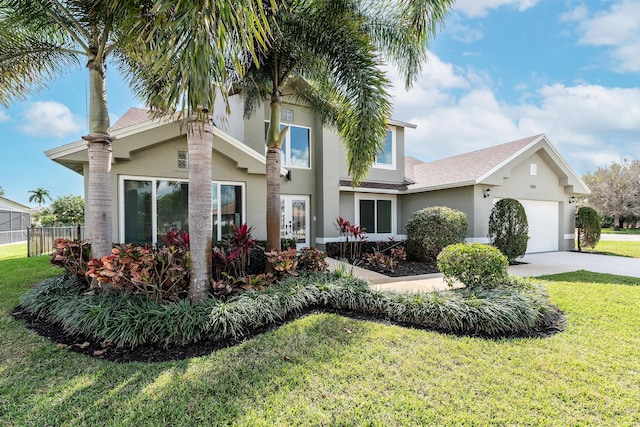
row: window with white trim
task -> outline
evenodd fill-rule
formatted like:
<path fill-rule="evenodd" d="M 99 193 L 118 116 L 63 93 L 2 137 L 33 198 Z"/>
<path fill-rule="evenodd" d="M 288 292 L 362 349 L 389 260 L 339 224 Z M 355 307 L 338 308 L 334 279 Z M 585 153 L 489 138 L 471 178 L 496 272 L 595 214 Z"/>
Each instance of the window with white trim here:
<path fill-rule="evenodd" d="M 282 163 L 283 167 L 294 168 L 311 168 L 311 128 L 288 124 L 289 127 L 281 148 L 282 158 Z M 265 121 L 265 142 L 269 126 L 269 121 Z M 281 131 L 287 124 L 280 124 Z"/>
<path fill-rule="evenodd" d="M 147 242 L 158 243 L 166 232 L 176 230 L 189 231 L 188 216 L 188 180 L 172 180 L 148 177 L 120 176 L 120 185 L 119 214 L 120 230 L 120 240 L 124 242 Z M 245 222 L 246 213 L 245 204 L 245 183 L 218 181 L 220 182 L 212 182 L 212 193 L 213 241 L 219 241 L 221 237 L 233 233 L 233 225 L 240 225 Z"/>
<path fill-rule="evenodd" d="M 375 157 L 373 167 L 377 168 L 386 169 L 395 169 L 396 163 L 396 133 L 395 128 L 391 129 L 388 129 L 386 138 L 384 146 L 381 152 Z"/>
<path fill-rule="evenodd" d="M 359 226 L 365 228 L 367 234 L 382 235 L 396 234 L 396 195 L 364 194 L 355 194 L 355 215 Z"/>

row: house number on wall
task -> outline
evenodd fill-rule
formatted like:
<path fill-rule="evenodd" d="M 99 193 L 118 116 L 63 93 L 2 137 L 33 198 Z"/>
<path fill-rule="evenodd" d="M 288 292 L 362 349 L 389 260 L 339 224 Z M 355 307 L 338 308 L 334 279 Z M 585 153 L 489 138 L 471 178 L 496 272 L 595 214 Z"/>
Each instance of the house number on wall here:
<path fill-rule="evenodd" d="M 530 189 L 536 189 L 536 185 L 532 184 L 530 185 Z"/>

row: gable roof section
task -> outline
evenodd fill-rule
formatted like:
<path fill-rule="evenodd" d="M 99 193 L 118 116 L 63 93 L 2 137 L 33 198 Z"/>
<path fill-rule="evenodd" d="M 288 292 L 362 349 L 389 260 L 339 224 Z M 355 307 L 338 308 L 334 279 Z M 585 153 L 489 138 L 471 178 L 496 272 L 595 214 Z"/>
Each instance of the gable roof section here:
<path fill-rule="evenodd" d="M 151 120 L 151 118 L 147 110 L 138 108 L 131 108 L 126 111 L 124 115 L 119 118 L 110 128 L 110 132 L 115 132 L 121 129 L 138 124 Z"/>
<path fill-rule="evenodd" d="M 29 213 L 31 209 L 27 206 L 11 200 L 4 197 L 0 195 L 0 210 L 19 211 L 25 213 Z"/>
<path fill-rule="evenodd" d="M 431 162 L 425 163 L 411 157 L 407 157 L 405 163 L 405 172 L 408 179 L 414 182 L 409 188 L 407 192 L 431 191 L 435 190 L 482 184 L 491 185 L 500 185 L 503 179 L 509 176 L 511 169 L 519 163 L 536 152 L 542 155 L 559 178 L 559 184 L 568 187 L 569 192 L 580 194 L 590 194 L 586 186 L 564 160 L 543 133 L 507 143 Z"/>
<path fill-rule="evenodd" d="M 113 140 L 113 161 L 129 160 L 132 153 L 170 140 L 185 135 L 185 131 L 179 127 L 176 120 L 169 118 L 152 119 L 148 114 L 146 109 L 130 108 L 110 129 Z M 266 157 L 214 126 L 213 133 L 216 139 L 213 148 L 216 151 L 235 162 L 238 168 L 243 169 L 252 174 L 266 174 Z M 83 174 L 83 164 L 87 162 L 87 142 L 82 140 L 48 150 L 44 153 L 51 159 L 73 170 L 79 174 Z M 288 170 L 281 168 L 281 174 L 286 175 Z"/>

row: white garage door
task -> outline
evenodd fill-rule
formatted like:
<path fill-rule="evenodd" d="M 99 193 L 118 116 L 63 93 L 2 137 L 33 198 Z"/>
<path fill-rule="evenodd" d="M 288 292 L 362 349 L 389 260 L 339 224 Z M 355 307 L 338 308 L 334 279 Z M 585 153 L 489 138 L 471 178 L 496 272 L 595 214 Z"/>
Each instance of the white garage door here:
<path fill-rule="evenodd" d="M 557 251 L 559 238 L 559 203 L 557 202 L 526 200 L 519 200 L 523 206 L 526 212 L 528 222 L 530 239 L 528 240 L 527 253 L 531 253 L 551 251 Z"/>

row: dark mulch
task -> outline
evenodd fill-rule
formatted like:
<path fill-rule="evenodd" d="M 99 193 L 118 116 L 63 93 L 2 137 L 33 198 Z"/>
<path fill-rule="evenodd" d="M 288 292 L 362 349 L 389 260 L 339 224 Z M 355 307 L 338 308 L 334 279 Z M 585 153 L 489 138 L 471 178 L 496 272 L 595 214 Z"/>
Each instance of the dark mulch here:
<path fill-rule="evenodd" d="M 408 323 L 390 321 L 357 312 L 314 307 L 305 312 L 292 315 L 285 319 L 256 329 L 237 339 L 215 340 L 205 339 L 198 342 L 186 345 L 177 345 L 147 344 L 134 347 L 117 347 L 111 343 L 107 343 L 87 336 L 69 334 L 59 325 L 48 322 L 17 307 L 12 313 L 15 319 L 24 321 L 26 327 L 56 343 L 58 347 L 99 359 L 120 363 L 138 362 L 151 363 L 185 359 L 207 355 L 217 350 L 240 344 L 258 335 L 275 329 L 291 321 L 310 315 L 324 313 L 335 313 L 358 320 L 371 321 L 387 325 L 394 325 L 451 334 L 449 331 L 423 327 Z M 566 322 L 563 312 L 557 309 L 552 324 L 528 334 L 516 334 L 498 337 L 490 337 L 479 335 L 474 337 L 491 339 L 498 338 L 502 339 L 519 338 L 546 338 L 564 330 Z M 453 334 L 460 336 L 468 336 L 468 334 Z"/>
<path fill-rule="evenodd" d="M 436 273 L 440 273 L 436 263 L 408 261 L 400 261 L 394 271 L 391 271 L 374 267 L 363 263 L 357 266 L 383 274 L 390 277 L 396 277 L 413 276 Z"/>

